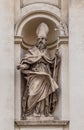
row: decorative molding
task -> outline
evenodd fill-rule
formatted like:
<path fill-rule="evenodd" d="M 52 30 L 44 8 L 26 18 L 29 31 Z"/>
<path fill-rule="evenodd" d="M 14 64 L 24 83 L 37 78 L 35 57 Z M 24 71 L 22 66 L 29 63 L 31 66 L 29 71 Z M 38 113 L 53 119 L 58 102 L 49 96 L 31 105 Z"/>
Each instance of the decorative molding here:
<path fill-rule="evenodd" d="M 58 38 L 58 42 L 59 46 L 62 44 L 68 44 L 68 36 L 62 36 L 64 37 L 60 36 Z"/>
<path fill-rule="evenodd" d="M 42 11 L 46 12 L 50 12 L 54 15 L 57 15 L 59 18 L 61 15 L 61 11 L 58 7 L 48 3 L 34 3 L 30 4 L 24 7 L 24 9 L 23 7 L 21 11 L 22 13 L 22 17 L 25 15 L 29 14 L 27 13 L 35 12 L 40 11 L 38 12 Z"/>
<path fill-rule="evenodd" d="M 22 37 L 20 36 L 14 36 L 14 42 L 15 44 L 19 44 L 22 43 Z"/>
<path fill-rule="evenodd" d="M 57 3 L 57 4 L 53 2 L 46 2 L 48 1 L 38 2 L 39 1 L 35 2 L 29 2 L 24 4 L 23 0 L 20 0 L 21 6 L 21 8 L 23 8 L 30 5 L 31 4 L 40 3 L 49 4 L 53 6 L 55 6 L 59 8 L 61 7 L 61 0 L 58 0 Z"/>
<path fill-rule="evenodd" d="M 18 126 L 66 126 L 70 123 L 69 122 L 68 120 L 46 120 L 42 121 L 38 120 L 34 121 L 21 120 L 19 121 L 15 121 L 15 124 Z"/>
<path fill-rule="evenodd" d="M 58 45 L 58 47 L 62 44 L 68 44 L 68 36 L 62 36 L 64 37 L 60 36 L 62 37 L 59 36 L 57 40 L 53 42 L 48 44 L 47 47 L 50 51 L 51 50 L 57 47 Z M 30 47 L 35 46 L 27 43 L 28 44 L 26 44 L 23 39 L 23 38 L 19 36 L 15 36 L 15 44 L 20 44 L 22 48 L 26 50 L 27 49 Z"/>

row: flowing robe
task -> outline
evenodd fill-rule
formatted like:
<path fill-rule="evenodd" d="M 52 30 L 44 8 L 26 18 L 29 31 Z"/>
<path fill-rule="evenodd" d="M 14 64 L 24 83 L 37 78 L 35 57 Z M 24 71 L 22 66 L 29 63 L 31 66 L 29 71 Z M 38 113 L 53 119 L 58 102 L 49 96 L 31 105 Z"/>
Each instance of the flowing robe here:
<path fill-rule="evenodd" d="M 44 114 L 47 113 L 52 113 L 53 110 L 55 106 L 53 105 L 55 104 L 57 100 L 56 93 L 55 93 L 58 88 L 58 86 L 56 82 L 53 78 L 53 74 L 55 73 L 52 74 L 50 67 L 51 66 L 55 64 L 55 58 L 53 59 L 50 57 L 48 52 L 46 48 L 42 53 L 37 47 L 32 47 L 34 48 L 28 49 L 28 51 L 24 58 L 22 59 L 21 64 L 25 64 L 29 66 L 29 69 L 26 69 L 22 70 L 22 73 L 26 74 L 27 85 L 28 91 L 26 93 L 26 97 L 25 108 L 26 114 L 30 115 L 35 109 L 37 113 L 45 112 L 44 113 Z"/>

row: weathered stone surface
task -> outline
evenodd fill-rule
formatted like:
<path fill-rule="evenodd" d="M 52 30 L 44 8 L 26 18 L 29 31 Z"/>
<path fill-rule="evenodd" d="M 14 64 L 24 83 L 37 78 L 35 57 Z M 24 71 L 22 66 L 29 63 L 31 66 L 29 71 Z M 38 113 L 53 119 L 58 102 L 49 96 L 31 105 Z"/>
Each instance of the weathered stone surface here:
<path fill-rule="evenodd" d="M 14 9 L 13 11 L 14 5 L 14 1 L 11 2 L 11 0 L 0 0 L 0 129 L 3 130 L 13 130 L 14 128 Z"/>
<path fill-rule="evenodd" d="M 69 83 L 70 99 L 70 130 L 80 130 L 84 129 L 84 97 L 84 2 L 79 0 L 72 0 L 71 2 L 69 14 L 69 46 Z"/>

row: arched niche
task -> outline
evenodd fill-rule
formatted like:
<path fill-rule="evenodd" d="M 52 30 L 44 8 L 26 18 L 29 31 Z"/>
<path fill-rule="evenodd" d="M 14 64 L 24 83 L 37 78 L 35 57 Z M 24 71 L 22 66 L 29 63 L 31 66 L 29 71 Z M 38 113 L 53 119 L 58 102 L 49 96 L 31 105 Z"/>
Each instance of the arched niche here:
<path fill-rule="evenodd" d="M 23 43 L 24 48 L 28 48 L 29 43 L 31 45 L 35 43 L 36 38 L 36 34 L 35 32 L 37 27 L 39 23 L 44 22 L 48 24 L 50 32 L 49 30 L 48 41 L 49 48 L 54 48 L 53 44 L 52 44 L 56 39 L 59 34 L 58 33 L 60 32 L 58 32 L 60 25 L 61 22 L 67 31 L 67 27 L 64 21 L 62 20 L 61 19 L 61 12 L 60 8 L 59 8 L 56 6 L 50 5 L 52 4 L 42 3 L 35 3 L 33 4 L 29 4 L 29 5 L 24 7 L 23 9 L 22 7 L 21 14 L 21 19 L 16 23 L 15 28 L 15 37 L 19 37 L 24 38 L 24 39 L 27 44 L 25 44 Z"/>
<path fill-rule="evenodd" d="M 56 25 L 56 27 L 59 27 L 60 23 L 59 25 L 60 20 L 61 19 L 57 17 L 59 16 L 54 16 L 54 15 L 48 12 L 39 11 L 41 12 L 36 11 L 31 13 L 30 13 L 26 15 L 23 17 L 22 18 L 20 21 L 19 20 L 17 24 L 16 22 L 15 29 L 15 36 L 21 36 L 22 34 L 23 29 L 26 24 L 30 22 L 30 21 L 35 19 L 37 18 L 41 19 L 39 18 L 47 19 Z M 33 31 L 32 30 L 32 32 L 33 32 Z"/>
<path fill-rule="evenodd" d="M 61 9 L 58 7 L 54 5 L 47 3 L 41 3 L 43 2 L 39 3 L 41 2 L 37 2 L 35 3 L 29 4 L 21 9 L 21 15 L 22 17 L 26 16 L 26 15 L 31 13 L 34 12 L 45 12 L 45 13 L 49 12 L 49 14 L 57 15 L 60 19 L 61 13 Z"/>
<path fill-rule="evenodd" d="M 26 7 L 22 10 L 22 16 L 21 18 L 15 26 L 15 98 L 16 96 L 15 103 L 15 119 L 17 120 L 21 120 L 21 101 L 22 91 L 23 91 L 21 86 L 25 85 L 23 84 L 25 83 L 21 80 L 21 76 L 20 71 L 17 71 L 16 68 L 16 64 L 17 66 L 20 62 L 22 56 L 26 53 L 26 49 L 31 46 L 35 44 L 36 36 L 35 32 L 37 27 L 39 23 L 43 22 L 47 23 L 50 29 L 50 32 L 48 36 L 48 46 L 53 57 L 55 50 L 56 46 L 56 42 L 52 42 L 55 41 L 58 37 L 59 35 L 57 30 L 59 30 L 60 24 L 60 22 L 64 24 L 66 27 L 66 24 L 61 20 L 60 15 L 60 9 L 54 6 L 50 5 L 42 4 L 42 2 L 40 6 L 36 4 L 32 6 L 30 5 Z M 62 92 L 59 99 L 61 99 L 60 100 L 56 109 L 55 116 L 57 116 L 58 119 L 62 119 L 63 115 L 63 111 L 67 110 L 66 109 L 67 104 L 64 98 L 65 94 L 64 96 L 65 93 Z M 61 73 L 60 80 L 60 85 L 62 88 L 62 79 L 64 83 L 64 81 L 65 80 L 66 83 L 66 78 L 67 76 L 64 72 L 65 76 L 65 79 L 63 80 L 63 72 L 59 72 Z M 63 50 L 64 47 L 59 50 L 63 51 L 67 50 L 67 47 Z M 62 67 L 66 63 L 67 62 L 63 61 L 63 65 L 61 65 L 61 69 Z M 66 54 L 63 54 L 63 58 L 65 56 Z M 24 38 L 25 42 L 24 44 L 23 40 Z M 64 110 L 62 110 L 62 105 L 63 107 Z M 22 46 L 24 48 L 21 48 L 21 44 Z M 67 60 L 67 58 L 63 60 Z M 65 66 L 66 68 L 67 64 Z M 66 88 L 67 87 L 63 88 L 66 89 Z M 65 103 L 65 107 L 64 105 Z M 52 43 L 54 44 L 51 44 Z M 61 54 L 62 56 L 62 53 Z M 66 118 L 66 115 L 65 116 Z"/>
<path fill-rule="evenodd" d="M 30 46 L 32 46 L 35 42 L 37 38 L 36 35 L 36 29 L 39 23 L 44 22 L 48 24 L 49 28 L 50 32 L 49 30 L 48 41 L 48 48 L 52 49 L 51 50 L 51 53 L 53 53 L 52 50 L 55 49 L 56 45 L 55 46 L 56 42 L 55 42 L 59 34 L 58 35 L 59 26 L 60 28 L 60 23 L 63 23 L 66 27 L 66 24 L 62 21 L 60 17 L 61 13 L 59 8 L 49 4 L 39 3 L 35 3 L 37 4 L 32 4 L 27 6 L 22 9 L 22 17 L 15 26 L 15 37 L 18 37 L 23 38 L 26 44 L 25 45 L 23 41 L 22 43 L 22 47 L 23 45 L 24 49 L 26 49 Z"/>

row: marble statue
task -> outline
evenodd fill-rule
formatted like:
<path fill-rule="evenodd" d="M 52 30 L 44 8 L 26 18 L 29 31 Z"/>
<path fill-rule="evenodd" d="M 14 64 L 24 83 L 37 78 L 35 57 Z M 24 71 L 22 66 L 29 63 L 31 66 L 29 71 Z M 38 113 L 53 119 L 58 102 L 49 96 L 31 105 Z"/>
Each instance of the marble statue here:
<path fill-rule="evenodd" d="M 17 67 L 18 70 L 19 68 L 24 75 L 24 78 L 27 80 L 25 90 L 22 99 L 22 112 L 23 118 L 25 118 L 29 116 L 46 116 L 44 117 L 52 116 L 53 111 L 54 112 L 57 100 L 57 96 L 56 92 L 58 88 L 57 78 L 58 74 L 58 70 L 60 61 L 60 56 L 59 58 L 58 52 L 56 52 L 54 58 L 51 57 L 47 48 L 46 47 L 47 41 L 47 37 L 49 30 L 49 28 L 47 24 L 43 23 L 41 23 L 37 28 L 36 32 L 37 36 L 37 43 L 33 47 L 28 49 L 27 54 L 25 54 L 20 63 Z"/>

